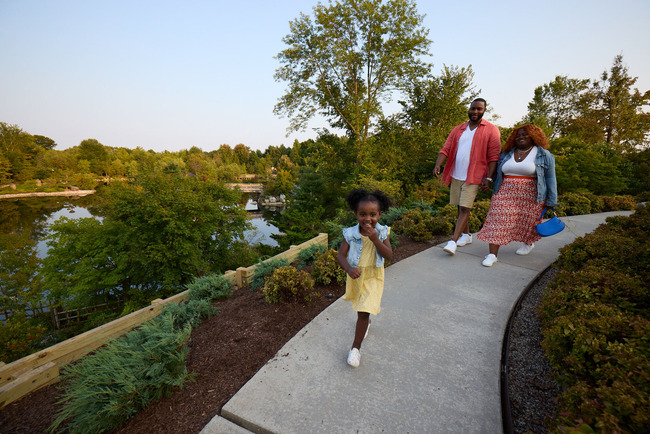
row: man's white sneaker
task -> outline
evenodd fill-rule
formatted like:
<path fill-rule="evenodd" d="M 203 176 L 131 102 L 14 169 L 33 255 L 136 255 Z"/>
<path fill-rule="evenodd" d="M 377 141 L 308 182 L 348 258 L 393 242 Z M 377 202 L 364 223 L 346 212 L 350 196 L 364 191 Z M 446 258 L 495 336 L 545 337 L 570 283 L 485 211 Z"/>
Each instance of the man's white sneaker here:
<path fill-rule="evenodd" d="M 463 233 L 459 239 L 457 240 L 456 245 L 459 247 L 461 247 L 472 243 L 472 235 L 470 234 Z"/>
<path fill-rule="evenodd" d="M 457 245 L 452 239 L 451 241 L 449 241 L 443 249 L 446 252 L 452 255 L 454 255 L 456 251 Z"/>
<path fill-rule="evenodd" d="M 487 267 L 491 267 L 493 264 L 497 262 L 497 256 L 491 253 L 487 255 L 482 262 L 482 265 Z"/>
<path fill-rule="evenodd" d="M 527 255 L 531 252 L 534 247 L 534 243 L 533 243 L 530 245 L 523 243 L 522 242 L 522 246 L 516 251 L 516 254 L 521 255 Z"/>

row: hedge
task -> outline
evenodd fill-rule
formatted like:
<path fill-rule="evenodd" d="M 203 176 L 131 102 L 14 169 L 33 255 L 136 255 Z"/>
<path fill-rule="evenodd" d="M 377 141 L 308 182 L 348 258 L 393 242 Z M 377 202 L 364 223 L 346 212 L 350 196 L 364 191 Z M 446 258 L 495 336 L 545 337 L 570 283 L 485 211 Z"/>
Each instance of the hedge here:
<path fill-rule="evenodd" d="M 561 249 L 561 255 L 556 263 L 559 271 L 549 285 L 540 307 L 543 339 L 542 345 L 564 391 L 560 397 L 557 412 L 550 428 L 555 431 L 608 432 L 646 432 L 650 424 L 650 291 L 650 211 L 647 206 L 641 206 L 629 217 L 611 217 L 593 233 L 577 239 L 574 243 Z"/>

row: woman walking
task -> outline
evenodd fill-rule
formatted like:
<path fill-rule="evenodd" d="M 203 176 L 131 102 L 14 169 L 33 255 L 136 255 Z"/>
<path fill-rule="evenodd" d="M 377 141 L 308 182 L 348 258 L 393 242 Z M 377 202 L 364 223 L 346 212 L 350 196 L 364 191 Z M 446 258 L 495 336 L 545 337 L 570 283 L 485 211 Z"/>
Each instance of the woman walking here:
<path fill-rule="evenodd" d="M 555 172 L 555 161 L 553 155 L 547 150 L 549 146 L 548 140 L 541 128 L 528 124 L 514 129 L 505 143 L 497 165 L 492 198 L 484 226 L 477 234 L 477 238 L 489 244 L 489 253 L 481 263 L 488 268 L 496 263 L 499 247 L 514 241 L 520 241 L 523 245 L 515 252 L 520 255 L 527 255 L 534 247 L 534 243 L 541 238 L 536 232 L 536 224 L 545 206 L 551 208 L 557 206 L 557 184 Z"/>

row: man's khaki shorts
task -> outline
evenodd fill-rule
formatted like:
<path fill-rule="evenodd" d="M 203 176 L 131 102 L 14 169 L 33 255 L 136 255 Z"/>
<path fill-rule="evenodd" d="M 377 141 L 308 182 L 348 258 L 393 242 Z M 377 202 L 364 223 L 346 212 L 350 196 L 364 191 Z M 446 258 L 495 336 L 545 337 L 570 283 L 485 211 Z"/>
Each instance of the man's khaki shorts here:
<path fill-rule="evenodd" d="M 467 184 L 463 181 L 453 178 L 450 187 L 450 204 L 459 206 L 471 209 L 474 201 L 479 189 L 479 185 L 475 184 Z"/>

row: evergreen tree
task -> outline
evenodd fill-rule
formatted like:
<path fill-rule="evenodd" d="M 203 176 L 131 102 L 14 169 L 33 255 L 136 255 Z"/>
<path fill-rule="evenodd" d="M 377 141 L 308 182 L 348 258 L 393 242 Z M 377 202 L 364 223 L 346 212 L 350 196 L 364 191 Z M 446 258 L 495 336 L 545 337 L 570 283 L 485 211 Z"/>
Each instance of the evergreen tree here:
<path fill-rule="evenodd" d="M 595 82 L 590 92 L 593 103 L 593 109 L 587 111 L 587 115 L 595 120 L 603 132 L 606 143 L 620 150 L 629 150 L 639 147 L 647 146 L 650 129 L 650 113 L 644 111 L 643 107 L 650 104 L 650 89 L 642 93 L 637 89 L 633 87 L 639 77 L 630 77 L 628 73 L 628 67 L 623 64 L 623 55 L 617 55 L 610 70 L 602 73 L 599 81 Z"/>

